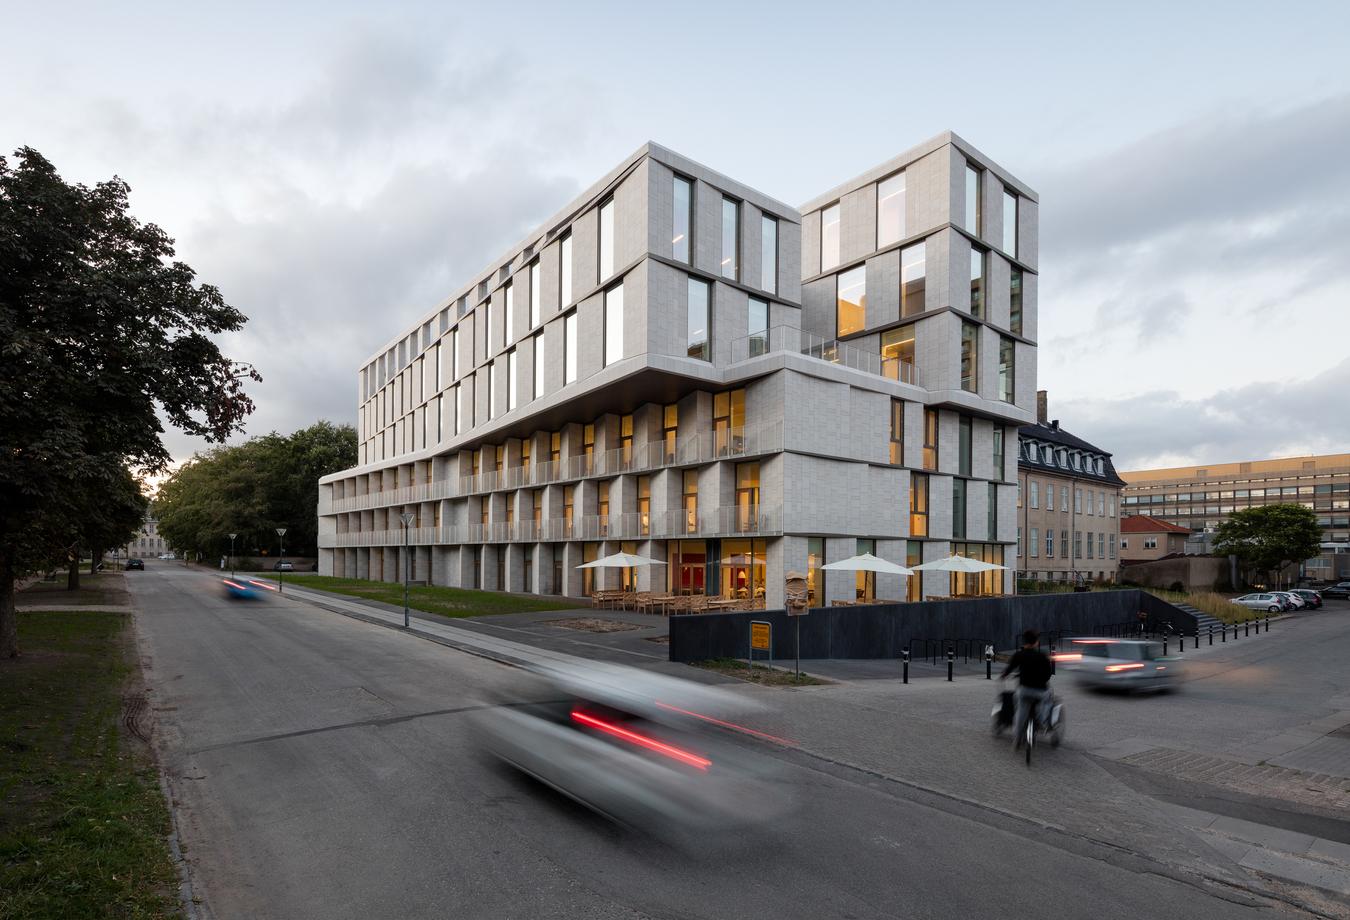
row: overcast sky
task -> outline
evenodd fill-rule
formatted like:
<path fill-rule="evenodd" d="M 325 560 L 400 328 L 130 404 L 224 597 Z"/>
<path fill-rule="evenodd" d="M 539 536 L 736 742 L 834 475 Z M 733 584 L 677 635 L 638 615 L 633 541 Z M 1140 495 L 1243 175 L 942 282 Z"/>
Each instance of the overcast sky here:
<path fill-rule="evenodd" d="M 263 373 L 248 434 L 293 430 L 320 418 L 354 423 L 356 367 L 367 357 L 639 145 L 653 139 L 782 200 L 797 204 L 946 128 L 963 135 L 1041 194 L 1039 383 L 1064 427 L 1114 453 L 1119 469 L 1350 450 L 1350 3 L 1132 2 L 1111 13 L 1092 3 L 620 3 L 71 3 L 4 3 L 0 32 L 0 150 L 35 146 L 70 180 L 127 179 L 135 212 L 177 238 L 179 254 L 252 320 L 225 348 Z M 168 442 L 179 460 L 202 445 L 169 431 Z"/>

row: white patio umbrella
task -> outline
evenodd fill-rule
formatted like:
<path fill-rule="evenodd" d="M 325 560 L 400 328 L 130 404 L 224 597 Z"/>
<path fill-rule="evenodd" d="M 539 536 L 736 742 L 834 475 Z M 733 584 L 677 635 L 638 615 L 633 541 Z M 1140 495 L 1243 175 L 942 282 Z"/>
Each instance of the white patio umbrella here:
<path fill-rule="evenodd" d="M 1005 570 L 1006 566 L 968 558 L 958 554 L 914 566 L 914 571 L 944 571 L 958 573 L 978 573 L 995 570 Z"/>
<path fill-rule="evenodd" d="M 867 571 L 908 576 L 914 574 L 914 570 L 879 558 L 870 553 L 865 553 L 821 566 L 821 570 L 840 571 Z"/>
<path fill-rule="evenodd" d="M 667 562 L 638 555 L 621 552 L 602 557 L 591 562 L 578 565 L 577 569 L 621 568 L 625 568 L 667 564 Z"/>

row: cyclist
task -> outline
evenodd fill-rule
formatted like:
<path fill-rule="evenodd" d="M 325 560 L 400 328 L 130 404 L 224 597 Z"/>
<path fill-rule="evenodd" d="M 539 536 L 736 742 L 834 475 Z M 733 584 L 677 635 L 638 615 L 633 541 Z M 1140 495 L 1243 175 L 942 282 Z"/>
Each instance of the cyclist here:
<path fill-rule="evenodd" d="M 1033 709 L 1038 708 L 1048 694 L 1048 684 L 1053 672 L 1050 658 L 1039 650 L 1039 633 L 1035 630 L 1027 630 L 1023 635 L 1023 647 L 1012 656 L 999 679 L 1004 679 L 1014 672 L 1018 672 L 1019 686 L 1015 694 L 1016 706 L 1014 724 L 1014 749 L 1022 748 L 1028 719 Z"/>

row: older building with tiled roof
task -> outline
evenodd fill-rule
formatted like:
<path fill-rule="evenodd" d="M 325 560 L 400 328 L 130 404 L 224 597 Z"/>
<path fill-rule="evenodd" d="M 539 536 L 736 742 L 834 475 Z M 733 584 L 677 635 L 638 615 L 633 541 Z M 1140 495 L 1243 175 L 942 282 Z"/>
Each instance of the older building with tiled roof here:
<path fill-rule="evenodd" d="M 1037 424 L 1020 426 L 1018 459 L 1019 577 L 1039 581 L 1067 581 L 1077 583 L 1115 580 L 1118 567 L 1117 551 L 1120 543 L 1119 510 L 1123 481 L 1115 471 L 1110 453 L 1061 428 L 1058 420 L 1048 420 L 1046 391 L 1037 393 Z"/>
<path fill-rule="evenodd" d="M 1155 560 L 1184 553 L 1187 539 L 1192 535 L 1190 529 L 1161 519 L 1138 515 L 1128 515 L 1120 520 L 1120 564 Z"/>

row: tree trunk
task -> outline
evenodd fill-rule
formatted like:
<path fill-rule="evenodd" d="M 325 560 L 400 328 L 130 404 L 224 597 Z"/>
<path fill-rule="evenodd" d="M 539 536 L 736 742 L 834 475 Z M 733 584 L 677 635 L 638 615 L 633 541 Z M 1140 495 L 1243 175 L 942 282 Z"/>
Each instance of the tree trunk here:
<path fill-rule="evenodd" d="M 17 618 L 15 608 L 15 570 L 11 559 L 7 554 L 0 561 L 0 660 L 18 657 L 19 653 L 17 633 Z"/>
<path fill-rule="evenodd" d="M 96 550 L 91 553 L 91 562 L 90 573 L 91 575 L 96 574 L 102 561 L 103 553 L 101 550 Z"/>
<path fill-rule="evenodd" d="M 67 590 L 72 591 L 77 591 L 80 586 L 80 578 L 78 552 L 70 561 L 68 572 Z"/>

